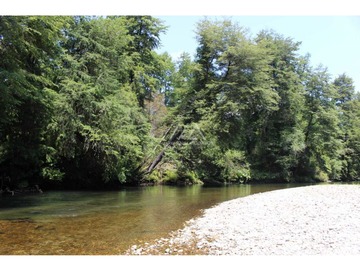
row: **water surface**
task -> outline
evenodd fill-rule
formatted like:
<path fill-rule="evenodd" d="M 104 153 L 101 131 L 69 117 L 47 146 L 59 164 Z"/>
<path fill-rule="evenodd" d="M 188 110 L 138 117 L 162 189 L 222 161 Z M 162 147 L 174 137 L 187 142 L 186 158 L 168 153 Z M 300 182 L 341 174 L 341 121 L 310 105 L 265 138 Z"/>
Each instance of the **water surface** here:
<path fill-rule="evenodd" d="M 0 254 L 35 254 L 68 255 L 121 254 L 132 245 L 166 236 L 172 231 L 182 228 L 186 221 L 201 214 L 202 210 L 213 206 L 224 201 L 257 193 L 279 189 L 300 186 L 300 184 L 278 184 L 266 185 L 237 185 L 218 187 L 207 187 L 199 186 L 181 187 L 161 186 L 137 188 L 128 188 L 120 191 L 108 192 L 46 192 L 41 194 L 11 197 L 0 197 Z"/>

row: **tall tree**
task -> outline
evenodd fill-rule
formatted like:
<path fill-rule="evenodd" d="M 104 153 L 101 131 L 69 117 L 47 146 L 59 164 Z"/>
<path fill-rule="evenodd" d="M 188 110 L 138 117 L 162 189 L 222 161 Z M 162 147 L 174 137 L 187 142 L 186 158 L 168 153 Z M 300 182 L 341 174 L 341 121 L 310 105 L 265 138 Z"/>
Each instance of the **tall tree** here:
<path fill-rule="evenodd" d="M 155 62 L 156 55 L 153 50 L 160 46 L 160 34 L 165 32 L 166 28 L 159 19 L 149 16 L 127 16 L 123 17 L 128 33 L 132 38 L 129 48 L 129 53 L 131 57 L 131 68 L 129 72 L 131 86 L 137 97 L 140 106 L 144 108 L 145 100 L 152 100 L 154 91 L 156 93 L 158 82 L 156 77 L 157 73 Z"/>
<path fill-rule="evenodd" d="M 304 109 L 304 92 L 300 77 L 296 70 L 300 62 L 297 52 L 299 48 L 300 42 L 294 42 L 291 38 L 286 38 L 272 31 L 261 31 L 256 38 L 256 45 L 264 49 L 272 57 L 268 65 L 268 70 L 271 80 L 267 80 L 271 86 L 271 90 L 278 94 L 278 109 L 270 113 L 267 118 L 261 117 L 265 121 L 257 134 L 258 140 L 251 157 L 254 170 L 253 177 L 273 181 L 291 181 L 295 179 L 294 171 L 297 165 L 297 159 L 299 155 L 304 149 L 304 132 L 303 134 L 304 123 L 302 114 Z M 261 173 L 257 176 L 257 172 Z"/>
<path fill-rule="evenodd" d="M 129 47 L 133 39 L 128 33 L 126 21 L 123 17 L 111 18 L 88 18 L 75 18 L 73 25 L 69 32 L 64 46 L 66 53 L 63 57 L 63 67 L 58 73 L 59 89 L 56 106 L 56 116 L 53 124 L 53 128 L 58 156 L 57 167 L 65 173 L 65 182 L 68 187 L 76 188 L 109 186 L 134 180 L 141 162 L 145 145 L 148 138 L 149 127 L 147 119 L 137 104 L 135 94 L 131 89 L 131 83 L 128 76 L 133 59 L 129 55 Z"/>
<path fill-rule="evenodd" d="M 298 171 L 300 175 L 319 180 L 339 180 L 343 164 L 341 158 L 344 149 L 343 142 L 343 132 L 340 128 L 340 113 L 336 106 L 336 92 L 330 81 L 330 75 L 325 67 L 319 66 L 314 70 L 310 69 L 308 78 L 305 83 L 306 95 L 306 109 L 304 113 L 306 121 L 305 134 L 305 149 L 300 158 Z"/>
<path fill-rule="evenodd" d="M 339 111 L 340 111 L 340 127 L 343 133 L 344 151 L 341 159 L 343 164 L 341 180 L 346 181 L 360 180 L 359 151 L 360 136 L 359 108 L 360 110 L 359 96 L 355 92 L 355 88 L 353 84 L 353 80 L 345 74 L 342 74 L 335 78 L 333 84 L 336 92 L 335 101 Z"/>
<path fill-rule="evenodd" d="M 0 16 L 0 76 L 1 94 L 0 105 L 2 109 L 0 113 L 0 161 L 1 171 L 0 175 L 10 180 L 9 185 L 14 187 L 20 184 L 36 184 L 40 177 L 42 167 L 46 166 L 45 157 L 49 150 L 44 138 L 44 134 L 51 115 L 52 93 L 56 87 L 52 81 L 52 74 L 57 67 L 55 60 L 61 52 L 59 44 L 61 33 L 67 21 L 66 17 L 14 16 Z"/>

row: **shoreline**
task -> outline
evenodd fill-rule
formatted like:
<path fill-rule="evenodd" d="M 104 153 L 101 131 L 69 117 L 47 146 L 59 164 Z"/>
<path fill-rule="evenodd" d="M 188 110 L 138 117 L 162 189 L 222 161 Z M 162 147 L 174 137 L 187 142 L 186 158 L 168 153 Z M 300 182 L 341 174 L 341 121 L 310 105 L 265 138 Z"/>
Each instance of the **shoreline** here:
<path fill-rule="evenodd" d="M 360 255 L 360 185 L 349 185 L 333 184 L 331 185 L 318 185 L 292 188 L 260 193 L 224 202 L 203 211 L 203 215 L 186 222 L 184 228 L 171 233 L 168 238 L 162 238 L 150 243 L 145 243 L 129 248 L 125 255 Z"/>

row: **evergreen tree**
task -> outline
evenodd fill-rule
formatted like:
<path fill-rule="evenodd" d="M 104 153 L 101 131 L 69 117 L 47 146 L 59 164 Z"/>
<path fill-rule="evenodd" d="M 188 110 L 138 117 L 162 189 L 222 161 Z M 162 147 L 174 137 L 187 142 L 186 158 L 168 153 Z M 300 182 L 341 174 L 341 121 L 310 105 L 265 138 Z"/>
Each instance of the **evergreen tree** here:
<path fill-rule="evenodd" d="M 125 183 L 138 184 L 142 181 L 156 182 L 163 180 L 176 183 L 271 181 L 343 181 L 360 179 L 360 97 L 355 91 L 352 79 L 343 73 L 333 80 L 325 67 L 310 67 L 310 55 L 298 55 L 300 43 L 272 31 L 261 31 L 253 39 L 247 30 L 230 20 L 214 21 L 204 19 L 198 23 L 196 32 L 197 52 L 194 61 L 188 53 L 183 53 L 175 62 L 167 53 L 157 54 L 154 50 L 161 45 L 160 36 L 167 29 L 160 20 L 149 16 L 72 17 L 16 16 L 0 16 L 0 177 L 3 187 L 16 187 L 44 183 L 50 187 L 85 188 L 113 188 Z"/>
<path fill-rule="evenodd" d="M 360 111 L 359 95 L 355 92 L 355 88 L 353 84 L 353 80 L 345 74 L 341 74 L 334 80 L 333 84 L 335 88 L 336 96 L 335 101 L 337 106 L 340 111 L 340 126 L 343 135 L 344 149 L 343 155 L 341 156 L 341 160 L 343 163 L 341 180 L 346 181 L 360 180 L 359 153 L 359 141 L 360 135 L 359 109 Z"/>
<path fill-rule="evenodd" d="M 63 67 L 58 73 L 59 89 L 56 106 L 56 113 L 53 128 L 58 156 L 58 169 L 65 173 L 66 185 L 73 188 L 95 187 L 105 185 L 112 185 L 136 179 L 137 171 L 143 156 L 143 151 L 148 138 L 149 126 L 147 121 L 137 104 L 135 94 L 131 89 L 131 83 L 128 76 L 132 60 L 129 54 L 129 47 L 133 39 L 128 33 L 125 20 L 120 17 L 111 19 L 95 18 L 84 18 L 76 19 L 64 45 L 66 52 L 63 56 Z"/>
<path fill-rule="evenodd" d="M 123 19 L 128 33 L 132 38 L 129 47 L 128 53 L 131 57 L 131 67 L 129 71 L 130 80 L 130 84 L 137 97 L 140 106 L 144 108 L 145 100 L 151 100 L 153 97 L 153 93 L 156 93 L 158 89 L 157 71 L 155 63 L 156 54 L 152 51 L 160 46 L 160 34 L 164 32 L 166 28 L 159 19 L 154 18 L 150 16 L 126 16 L 121 18 Z"/>
<path fill-rule="evenodd" d="M 276 33 L 271 31 L 261 31 L 256 38 L 257 46 L 264 48 L 267 54 L 271 56 L 268 68 L 271 80 L 267 81 L 272 84 L 271 89 L 278 94 L 278 109 L 269 114 L 263 123 L 258 133 L 258 141 L 251 156 L 254 172 L 253 177 L 265 180 L 278 181 L 293 181 L 296 176 L 294 171 L 297 165 L 297 158 L 305 148 L 303 131 L 304 125 L 303 117 L 304 103 L 304 91 L 297 69 L 300 60 L 296 54 L 299 48 L 300 42 L 295 42 Z"/>
<path fill-rule="evenodd" d="M 45 140 L 46 127 L 52 114 L 52 94 L 56 87 L 52 80 L 53 72 L 57 69 L 56 60 L 61 51 L 59 44 L 61 33 L 66 24 L 67 19 L 63 17 L 45 17 L 31 16 L 27 17 L 15 16 L 0 16 L 0 78 L 1 94 L 0 105 L 1 109 L 0 116 L 0 176 L 9 180 L 6 185 L 13 187 L 38 184 L 42 169 L 47 166 L 46 155 L 51 151 Z"/>
<path fill-rule="evenodd" d="M 334 88 L 330 81 L 330 75 L 324 67 L 320 66 L 317 68 L 309 71 L 308 79 L 305 81 L 306 97 L 304 116 L 306 120 L 305 133 L 305 149 L 300 158 L 298 172 L 300 176 L 324 181 L 329 180 L 339 180 L 341 176 L 341 172 L 343 165 L 341 158 L 344 150 L 343 139 L 343 132 L 340 128 L 340 113 L 336 106 L 336 93 Z"/>

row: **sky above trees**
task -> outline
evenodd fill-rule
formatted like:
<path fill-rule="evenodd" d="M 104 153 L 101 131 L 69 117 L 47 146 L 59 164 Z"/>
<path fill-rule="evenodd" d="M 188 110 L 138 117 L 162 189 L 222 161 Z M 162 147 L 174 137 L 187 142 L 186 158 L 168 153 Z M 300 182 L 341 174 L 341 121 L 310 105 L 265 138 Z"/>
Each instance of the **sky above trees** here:
<path fill-rule="evenodd" d="M 213 0 L 207 0 L 206 5 L 201 1 L 177 0 L 171 1 L 171 6 L 167 0 L 123 0 L 118 3 L 111 0 L 93 1 L 86 1 L 86 6 L 80 1 L 65 0 L 58 4 L 49 3 L 48 5 L 41 0 L 28 1 L 22 0 L 14 0 L 4 3 L 0 12 L 1 15 L 153 15 L 165 19 L 165 24 L 170 26 L 167 34 L 161 37 L 163 46 L 160 51 L 166 51 L 177 56 L 182 50 L 193 54 L 196 48 L 196 44 L 194 31 L 196 22 L 205 16 L 218 16 L 222 15 L 231 16 L 232 20 L 239 22 L 243 26 L 250 28 L 251 34 L 256 35 L 258 31 L 270 28 L 287 37 L 291 37 L 296 41 L 302 41 L 299 52 L 302 54 L 311 53 L 311 63 L 315 66 L 322 64 L 328 68 L 330 73 L 336 76 L 344 72 L 353 79 L 356 91 L 360 91 L 360 50 L 360 13 L 356 1 L 350 0 L 342 0 L 292 1 L 290 6 L 286 0 L 264 0 L 240 1 L 226 0 L 219 1 Z"/>
<path fill-rule="evenodd" d="M 360 48 L 360 16 L 225 16 L 228 18 L 244 27 L 249 29 L 249 34 L 254 37 L 259 31 L 271 29 L 284 36 L 292 38 L 295 41 L 302 41 L 299 51 L 300 55 L 311 54 L 311 64 L 315 66 L 323 64 L 334 77 L 344 72 L 353 79 L 356 90 L 360 92 L 360 51 L 357 49 Z M 184 51 L 189 53 L 193 56 L 195 53 L 197 43 L 195 39 L 195 35 L 196 23 L 206 16 L 157 16 L 169 27 L 166 33 L 161 36 L 162 47 L 157 51 L 162 52 L 167 51 L 173 58 L 177 58 Z M 216 18 L 220 20 L 224 18 L 224 16 L 207 16 L 212 19 Z"/>

